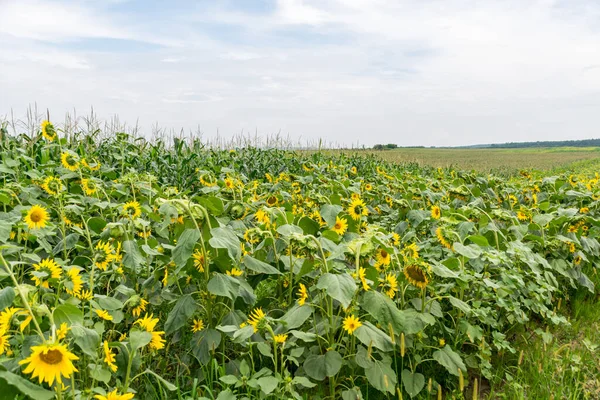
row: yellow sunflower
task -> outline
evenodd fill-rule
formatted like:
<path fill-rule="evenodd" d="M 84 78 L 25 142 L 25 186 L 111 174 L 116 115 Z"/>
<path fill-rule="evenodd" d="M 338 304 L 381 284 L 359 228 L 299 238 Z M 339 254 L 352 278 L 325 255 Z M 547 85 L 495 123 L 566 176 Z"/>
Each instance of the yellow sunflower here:
<path fill-rule="evenodd" d="M 33 205 L 29 210 L 27 214 L 24 218 L 25 222 L 30 229 L 39 229 L 44 228 L 49 220 L 49 214 L 45 208 L 38 205 Z"/>
<path fill-rule="evenodd" d="M 361 282 L 363 289 L 363 290 L 367 291 L 371 288 L 370 287 L 367 282 L 366 277 L 366 269 L 363 267 L 359 267 L 357 273 L 354 274 L 355 278 L 358 278 Z"/>
<path fill-rule="evenodd" d="M 362 199 L 358 198 L 355 198 L 351 203 L 348 209 L 348 214 L 355 220 L 359 220 L 362 216 L 366 216 L 368 215 L 368 211 L 366 205 Z"/>
<path fill-rule="evenodd" d="M 348 315 L 343 321 L 343 327 L 349 334 L 353 334 L 354 331 L 359 328 L 362 324 L 358 318 L 359 317 L 357 317 L 353 315 Z"/>
<path fill-rule="evenodd" d="M 85 194 L 89 196 L 93 195 L 97 190 L 97 186 L 95 182 L 91 179 L 87 179 L 85 178 L 81 180 L 81 186 Z"/>
<path fill-rule="evenodd" d="M 4 331 L 3 333 L 0 334 L 0 355 L 4 354 L 8 349 L 9 349 L 10 345 L 8 341 L 10 339 L 10 335 L 6 335 Z"/>
<path fill-rule="evenodd" d="M 82 290 L 80 293 L 75 295 L 78 299 L 85 301 L 88 301 L 92 299 L 94 295 L 93 294 L 91 290 Z"/>
<path fill-rule="evenodd" d="M 96 395 L 93 397 L 97 400 L 130 400 L 134 398 L 134 393 L 119 394 L 116 389 L 111 392 L 106 395 L 107 396 L 100 395 Z"/>
<path fill-rule="evenodd" d="M 61 375 L 66 378 L 70 378 L 71 374 L 78 371 L 72 363 L 73 360 L 78 360 L 79 358 L 68 350 L 66 345 L 62 345 L 57 343 L 51 344 L 46 343 L 38 346 L 31 346 L 31 353 L 29 357 L 20 361 L 19 365 L 28 364 L 23 373 L 28 374 L 33 373 L 32 378 L 38 378 L 40 383 L 47 382 L 51 387 L 55 380 L 61 382 Z"/>
<path fill-rule="evenodd" d="M 234 267 L 230 270 L 227 270 L 226 273 L 227 275 L 236 277 L 241 276 L 243 275 L 243 271 L 240 269 Z"/>
<path fill-rule="evenodd" d="M 383 268 L 388 267 L 391 263 L 391 255 L 384 249 L 382 248 L 377 251 L 376 256 L 376 261 L 375 266 L 379 271 L 383 266 Z"/>
<path fill-rule="evenodd" d="M 436 230 L 436 235 L 440 243 L 445 247 L 449 249 L 452 249 L 453 245 L 447 240 L 441 227 L 438 227 Z"/>
<path fill-rule="evenodd" d="M 56 331 L 56 333 L 58 340 L 61 340 L 65 338 L 67 334 L 70 329 L 65 321 L 60 326 Z"/>
<path fill-rule="evenodd" d="M 108 342 L 109 341 L 104 341 L 103 344 L 103 348 L 105 356 L 104 361 L 113 373 L 117 371 L 118 367 L 115 363 L 116 358 L 115 353 L 114 355 L 109 347 Z"/>
<path fill-rule="evenodd" d="M 336 216 L 336 221 L 332 229 L 335 232 L 339 235 L 343 235 L 346 231 L 348 227 L 348 223 L 346 219 L 344 218 L 340 218 Z"/>
<path fill-rule="evenodd" d="M 288 337 L 288 335 L 286 334 L 278 334 L 273 337 L 274 342 L 281 344 L 284 344 Z"/>
<path fill-rule="evenodd" d="M 58 178 L 51 176 L 47 176 L 42 184 L 42 188 L 50 195 L 54 196 L 58 194 L 63 191 L 64 187 L 61 180 Z"/>
<path fill-rule="evenodd" d="M 137 303 L 133 308 L 132 311 L 132 315 L 137 318 L 140 316 L 141 312 L 145 312 L 146 310 L 146 306 L 148 305 L 148 301 L 140 297 Z"/>
<path fill-rule="evenodd" d="M 426 273 L 420 265 L 412 264 L 405 267 L 403 272 L 408 282 L 413 285 L 423 290 L 428 284 L 429 280 Z"/>
<path fill-rule="evenodd" d="M 278 203 L 278 199 L 276 196 L 272 195 L 267 198 L 266 202 L 269 207 L 275 207 Z"/>
<path fill-rule="evenodd" d="M 40 287 L 49 288 L 49 279 L 58 279 L 61 277 L 62 271 L 58 264 L 52 259 L 44 259 L 38 264 L 33 264 L 34 271 L 40 273 L 45 273 L 47 276 L 40 276 L 32 271 L 32 278 L 37 286 Z"/>
<path fill-rule="evenodd" d="M 94 311 L 100 318 L 108 321 L 112 321 L 113 319 L 112 315 L 109 314 L 106 310 L 100 309 L 95 309 Z"/>
<path fill-rule="evenodd" d="M 439 206 L 435 205 L 431 208 L 431 217 L 434 219 L 440 219 L 441 215 L 441 210 Z"/>
<path fill-rule="evenodd" d="M 299 289 L 297 293 L 298 297 L 298 303 L 300 306 L 304 305 L 306 301 L 308 298 L 308 294 L 306 286 L 304 284 L 300 283 L 299 285 Z"/>
<path fill-rule="evenodd" d="M 55 129 L 52 123 L 46 120 L 42 122 L 41 127 L 42 134 L 44 138 L 51 142 L 55 140 L 57 136 Z"/>
<path fill-rule="evenodd" d="M 393 299 L 395 295 L 398 290 L 398 284 L 396 276 L 392 274 L 387 274 L 384 280 L 380 285 L 384 291 L 385 294 L 392 299 Z"/>
<path fill-rule="evenodd" d="M 260 329 L 263 324 L 265 320 L 266 315 L 263 311 L 262 308 L 255 308 L 250 314 L 250 316 L 248 320 L 248 324 L 253 326 L 255 334 Z"/>
<path fill-rule="evenodd" d="M 264 210 L 260 209 L 255 213 L 255 218 L 259 224 L 266 224 L 268 225 L 270 223 L 270 219 L 268 215 Z"/>
<path fill-rule="evenodd" d="M 135 219 L 141 216 L 141 209 L 140 204 L 136 201 L 132 201 L 127 203 L 123 206 L 123 215 L 130 218 L 131 219 Z"/>
<path fill-rule="evenodd" d="M 65 283 L 65 288 L 66 292 L 70 295 L 76 295 L 80 293 L 83 285 L 83 281 L 80 275 L 80 270 L 76 267 L 73 266 L 67 271 L 66 276 L 67 274 L 67 279 Z"/>
<path fill-rule="evenodd" d="M 199 272 L 204 272 L 205 257 L 204 256 L 200 250 L 196 250 L 193 254 L 192 256 L 194 261 L 194 265 Z"/>
<path fill-rule="evenodd" d="M 162 331 L 154 331 L 155 328 L 160 319 L 156 318 L 153 318 L 153 314 L 146 314 L 144 318 L 138 320 L 133 324 L 137 324 L 143 329 L 152 334 L 152 338 L 149 347 L 155 350 L 159 350 L 165 347 L 165 340 L 162 336 L 166 332 Z"/>
<path fill-rule="evenodd" d="M 99 241 L 95 247 L 96 251 L 95 256 L 95 265 L 100 269 L 104 271 L 106 270 L 110 262 L 114 261 L 114 254 L 113 254 L 115 250 L 111 244 L 107 242 Z"/>
<path fill-rule="evenodd" d="M 80 160 L 78 155 L 70 151 L 64 151 L 61 155 L 61 163 L 63 167 L 71 171 L 75 171 L 79 168 L 80 164 Z"/>
<path fill-rule="evenodd" d="M 204 329 L 204 323 L 202 319 L 194 319 L 194 321 L 192 327 L 192 332 L 196 333 Z"/>

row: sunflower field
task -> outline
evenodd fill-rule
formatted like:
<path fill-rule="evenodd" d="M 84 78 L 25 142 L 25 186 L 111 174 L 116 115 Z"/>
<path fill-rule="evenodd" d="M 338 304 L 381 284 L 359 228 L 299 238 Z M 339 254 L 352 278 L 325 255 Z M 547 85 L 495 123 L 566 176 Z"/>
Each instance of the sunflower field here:
<path fill-rule="evenodd" d="M 497 357 L 512 355 L 516 364 L 523 356 L 512 343 L 515 335 L 531 327 L 568 325 L 564 310 L 573 292 L 594 291 L 593 276 L 600 258 L 599 177 L 593 170 L 550 176 L 525 172 L 508 177 L 385 162 L 373 157 L 244 148 L 223 151 L 207 148 L 198 140 L 148 141 L 122 133 L 101 141 L 96 134 L 66 134 L 45 120 L 34 135 L 0 133 L 0 386 L 2 398 L 126 400 L 131 399 L 450 399 L 479 398 L 482 385 L 492 378 Z M 547 337 L 550 333 L 539 328 L 535 334 Z"/>

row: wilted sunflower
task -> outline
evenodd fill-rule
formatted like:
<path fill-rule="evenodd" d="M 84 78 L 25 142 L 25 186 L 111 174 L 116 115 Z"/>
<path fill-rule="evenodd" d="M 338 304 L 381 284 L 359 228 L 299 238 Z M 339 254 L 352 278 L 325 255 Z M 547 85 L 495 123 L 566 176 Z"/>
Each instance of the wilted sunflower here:
<path fill-rule="evenodd" d="M 348 227 L 348 223 L 346 219 L 344 218 L 340 218 L 336 215 L 336 221 L 332 229 L 335 232 L 339 235 L 343 235 L 346 231 Z"/>
<path fill-rule="evenodd" d="M 359 328 L 362 324 L 358 318 L 353 315 L 348 315 L 343 321 L 343 327 L 349 334 L 353 334 L 354 331 Z"/>
<path fill-rule="evenodd" d="M 78 155 L 70 151 L 64 151 L 61 155 L 61 163 L 63 167 L 71 171 L 75 171 L 79 168 L 80 164 L 80 160 Z"/>
<path fill-rule="evenodd" d="M 44 259 L 38 264 L 33 264 L 34 269 L 36 272 L 45 273 L 46 275 L 45 277 L 41 277 L 34 273 L 32 273 L 35 284 L 40 287 L 49 288 L 49 279 L 58 279 L 61 277 L 62 271 L 58 264 L 52 259 Z"/>
<path fill-rule="evenodd" d="M 51 176 L 47 177 L 46 177 L 42 185 L 42 188 L 50 195 L 54 196 L 58 194 L 63 191 L 64 187 L 61 180 L 58 178 Z"/>
<path fill-rule="evenodd" d="M 103 348 L 105 356 L 104 361 L 112 372 L 114 373 L 116 372 L 118 368 L 116 364 L 115 363 L 116 357 L 112 352 L 110 348 L 109 349 L 108 341 L 104 341 L 103 344 Z"/>
<path fill-rule="evenodd" d="M 46 120 L 42 122 L 41 127 L 42 134 L 44 138 L 51 142 L 55 140 L 57 136 L 55 129 L 52 123 Z"/>
<path fill-rule="evenodd" d="M 352 201 L 348 209 L 348 214 L 355 220 L 359 220 L 362 216 L 366 216 L 368 215 L 368 211 L 366 205 L 362 199 L 358 198 Z"/>
<path fill-rule="evenodd" d="M 96 250 L 95 257 L 95 265 L 100 269 L 104 271 L 106 270 L 110 262 L 114 261 L 114 254 L 113 254 L 115 250 L 111 244 L 107 242 L 99 241 L 94 249 Z"/>
<path fill-rule="evenodd" d="M 123 206 L 123 215 L 130 218 L 131 219 L 135 219 L 141 216 L 141 209 L 140 204 L 136 201 L 132 201 L 127 203 Z"/>
<path fill-rule="evenodd" d="M 418 246 L 415 242 L 411 244 L 406 246 L 403 251 L 405 259 L 410 258 L 415 259 L 419 258 Z"/>
<path fill-rule="evenodd" d="M 107 396 L 100 395 L 96 395 L 93 397 L 97 400 L 130 400 L 134 398 L 134 393 L 130 393 L 120 394 L 118 393 L 117 389 L 116 389 L 111 392 L 106 395 Z"/>
<path fill-rule="evenodd" d="M 38 205 L 33 205 L 29 210 L 24 218 L 25 222 L 30 229 L 40 229 L 46 226 L 49 219 L 49 215 L 46 208 L 42 207 Z"/>
<path fill-rule="evenodd" d="M 87 179 L 85 178 L 81 180 L 81 186 L 85 194 L 89 196 L 93 195 L 97 190 L 97 186 L 95 182 L 91 179 Z"/>
<path fill-rule="evenodd" d="M 306 286 L 304 284 L 300 283 L 299 285 L 299 289 L 297 293 L 298 299 L 298 304 L 301 306 L 305 304 L 305 303 L 308 298 L 308 294 Z"/>
<path fill-rule="evenodd" d="M 448 241 L 444 235 L 444 232 L 441 227 L 438 227 L 436 230 L 436 235 L 439 241 L 442 245 L 448 249 L 452 249 L 452 244 Z"/>
<path fill-rule="evenodd" d="M 204 323 L 202 319 L 194 319 L 192 327 L 192 332 L 196 333 L 204 329 Z"/>
<path fill-rule="evenodd" d="M 272 195 L 267 198 L 266 202 L 269 207 L 275 207 L 278 203 L 278 199 L 276 196 Z"/>
<path fill-rule="evenodd" d="M 253 326 L 255 334 L 260 329 L 265 321 L 266 315 L 263 311 L 262 308 L 255 308 L 250 314 L 250 316 L 247 322 L 249 325 Z"/>
<path fill-rule="evenodd" d="M 384 291 L 385 294 L 392 299 L 393 299 L 395 295 L 398 290 L 398 284 L 396 276 L 390 273 L 391 274 L 387 274 L 384 280 L 380 285 Z"/>
<path fill-rule="evenodd" d="M 408 282 L 414 286 L 423 289 L 428 285 L 429 281 L 426 273 L 422 267 L 416 264 L 406 265 L 403 272 Z"/>
<path fill-rule="evenodd" d="M 217 185 L 217 182 L 215 178 L 209 173 L 205 173 L 199 176 L 201 177 L 199 178 L 200 182 L 203 186 L 210 187 Z"/>
<path fill-rule="evenodd" d="M 441 210 L 439 206 L 435 205 L 431 208 L 431 216 L 432 218 L 437 220 L 438 219 L 441 217 Z"/>
<path fill-rule="evenodd" d="M 28 374 L 33 373 L 32 378 L 38 377 L 39 383 L 46 382 L 51 386 L 56 381 L 61 382 L 61 377 L 70 378 L 71 374 L 78 371 L 72 363 L 73 360 L 78 360 L 79 358 L 68 350 L 66 345 L 56 344 L 46 344 L 31 347 L 31 355 L 27 358 L 20 361 L 19 365 L 28 364 L 23 373 Z"/>

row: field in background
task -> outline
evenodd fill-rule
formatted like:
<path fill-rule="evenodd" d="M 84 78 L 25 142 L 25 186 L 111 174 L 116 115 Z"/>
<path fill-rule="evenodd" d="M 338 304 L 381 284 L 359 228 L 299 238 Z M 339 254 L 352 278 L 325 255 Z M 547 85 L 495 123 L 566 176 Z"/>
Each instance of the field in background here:
<path fill-rule="evenodd" d="M 585 148 L 562 147 L 560 148 L 550 148 L 498 149 L 445 149 L 423 148 L 406 148 L 378 151 L 368 151 L 369 154 L 373 154 L 387 161 L 397 163 L 415 162 L 421 165 L 428 165 L 436 167 L 447 167 L 451 166 L 463 169 L 483 171 L 510 171 L 522 169 L 531 169 L 548 170 L 563 167 L 573 163 L 600 158 L 600 149 L 595 147 Z"/>

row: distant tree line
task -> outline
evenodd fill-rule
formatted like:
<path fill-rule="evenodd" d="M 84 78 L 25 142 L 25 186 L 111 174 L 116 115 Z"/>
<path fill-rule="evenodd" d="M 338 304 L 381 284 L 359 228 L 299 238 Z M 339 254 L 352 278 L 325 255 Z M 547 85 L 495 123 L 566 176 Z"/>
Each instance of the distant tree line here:
<path fill-rule="evenodd" d="M 591 147 L 600 146 L 600 139 L 585 139 L 583 140 L 576 140 L 554 141 L 547 141 L 525 142 L 512 142 L 497 144 L 492 144 L 487 147 L 494 148 L 518 148 L 541 147 Z"/>
<path fill-rule="evenodd" d="M 386 150 L 395 149 L 399 147 L 395 144 L 377 144 L 373 146 L 374 151 L 375 150 Z"/>

